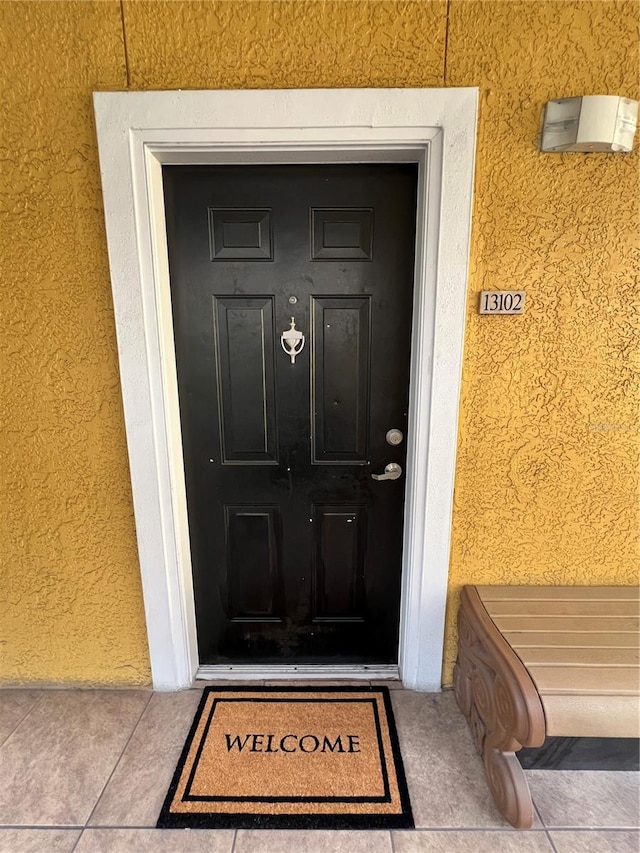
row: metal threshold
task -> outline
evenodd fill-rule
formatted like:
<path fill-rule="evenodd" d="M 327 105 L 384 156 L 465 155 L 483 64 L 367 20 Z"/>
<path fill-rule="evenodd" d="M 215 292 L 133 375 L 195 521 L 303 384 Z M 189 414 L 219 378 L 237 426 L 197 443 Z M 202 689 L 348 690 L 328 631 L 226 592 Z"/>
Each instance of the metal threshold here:
<path fill-rule="evenodd" d="M 247 665 L 200 665 L 196 674 L 196 680 L 229 680 L 259 681 L 275 679 L 335 680 L 339 679 L 352 680 L 398 680 L 400 677 L 398 664 L 364 665 Z"/>

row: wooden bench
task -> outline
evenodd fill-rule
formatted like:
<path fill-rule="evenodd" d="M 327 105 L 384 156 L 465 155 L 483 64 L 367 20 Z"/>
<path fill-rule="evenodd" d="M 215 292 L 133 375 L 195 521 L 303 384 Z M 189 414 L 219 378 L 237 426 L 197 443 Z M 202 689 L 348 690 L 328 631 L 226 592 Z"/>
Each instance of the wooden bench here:
<path fill-rule="evenodd" d="M 533 821 L 533 806 L 525 775 L 515 753 L 523 747 L 541 747 L 547 736 L 571 737 L 640 738 L 640 596 L 638 587 L 464 586 L 458 618 L 459 638 L 454 684 L 457 701 L 469 724 L 478 750 L 482 756 L 489 786 L 501 812 L 514 827 L 529 828 Z"/>

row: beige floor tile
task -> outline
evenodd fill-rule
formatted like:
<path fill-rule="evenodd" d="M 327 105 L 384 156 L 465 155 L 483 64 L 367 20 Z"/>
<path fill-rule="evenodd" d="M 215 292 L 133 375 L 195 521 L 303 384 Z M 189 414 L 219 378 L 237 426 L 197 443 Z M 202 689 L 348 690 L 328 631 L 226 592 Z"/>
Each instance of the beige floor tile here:
<path fill-rule="evenodd" d="M 443 828 L 489 827 L 509 829 L 509 825 L 499 814 L 487 785 L 481 760 L 476 751 L 466 721 L 457 706 L 452 691 L 447 691 L 437 694 L 418 693 L 402 690 L 393 690 L 391 695 L 416 827 Z M 536 818 L 536 826 L 541 826 Z"/>
<path fill-rule="evenodd" d="M 546 827 L 616 827 L 623 828 L 640 826 L 640 774 L 632 772 L 536 770 L 527 772 L 528 783 L 535 803 Z"/>
<path fill-rule="evenodd" d="M 73 851 L 80 834 L 80 830 L 49 830 L 19 829 L 0 829 L 0 853 L 69 853 Z"/>
<path fill-rule="evenodd" d="M 355 831 L 345 830 L 339 831 L 325 830 L 312 831 L 296 830 L 287 831 L 273 830 L 239 830 L 237 834 L 234 853 L 392 853 L 390 834 L 386 831 Z"/>
<path fill-rule="evenodd" d="M 0 693 L 0 745 L 5 741 L 34 706 L 43 693 L 39 690 L 3 689 Z"/>
<path fill-rule="evenodd" d="M 149 692 L 131 690 L 109 691 L 55 691 L 46 692 L 33 710 L 0 749 L 0 824 L 37 826 L 42 825 L 65 826 L 84 825 L 123 750 L 150 697 Z"/>
<path fill-rule="evenodd" d="M 634 831 L 619 830 L 581 831 L 570 830 L 568 831 L 552 831 L 550 835 L 556 848 L 557 853 L 638 853 L 640 849 L 640 832 Z"/>
<path fill-rule="evenodd" d="M 231 853 L 234 835 L 234 830 L 194 830 L 110 829 L 85 829 L 74 853 Z"/>
<path fill-rule="evenodd" d="M 416 832 L 402 831 L 393 832 L 394 853 L 552 853 L 553 849 L 544 831 L 483 831 L 479 830 L 442 832 L 444 831 L 421 830 Z"/>
<path fill-rule="evenodd" d="M 200 691 L 189 690 L 177 693 L 154 693 L 115 771 L 89 820 L 91 826 L 142 826 L 154 827 L 201 697 Z"/>
<path fill-rule="evenodd" d="M 402 682 L 398 679 L 394 680 L 374 680 L 370 682 L 372 687 L 379 687 L 381 686 L 389 688 L 390 690 L 395 689 L 403 689 Z"/>

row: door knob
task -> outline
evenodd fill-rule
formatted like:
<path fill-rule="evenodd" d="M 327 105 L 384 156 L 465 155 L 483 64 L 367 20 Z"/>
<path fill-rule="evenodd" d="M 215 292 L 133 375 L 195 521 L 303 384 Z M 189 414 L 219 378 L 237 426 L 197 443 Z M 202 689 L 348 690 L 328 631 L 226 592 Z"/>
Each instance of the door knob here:
<path fill-rule="evenodd" d="M 397 480 L 402 474 L 402 468 L 398 463 L 392 462 L 386 465 L 383 474 L 373 474 L 371 475 L 373 479 L 378 481 L 387 480 Z"/>

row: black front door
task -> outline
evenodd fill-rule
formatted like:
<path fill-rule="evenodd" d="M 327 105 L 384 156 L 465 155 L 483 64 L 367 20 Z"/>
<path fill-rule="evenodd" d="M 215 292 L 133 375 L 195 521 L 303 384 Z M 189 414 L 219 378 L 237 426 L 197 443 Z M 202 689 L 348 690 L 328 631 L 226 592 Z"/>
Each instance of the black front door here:
<path fill-rule="evenodd" d="M 360 164 L 354 165 L 164 166 L 171 285 L 200 663 L 397 663 L 408 391 L 412 307 L 417 167 L 413 164 Z M 376 480 L 390 462 L 403 468 L 400 478 Z M 282 332 L 302 333 L 303 338 L 281 339 Z"/>

